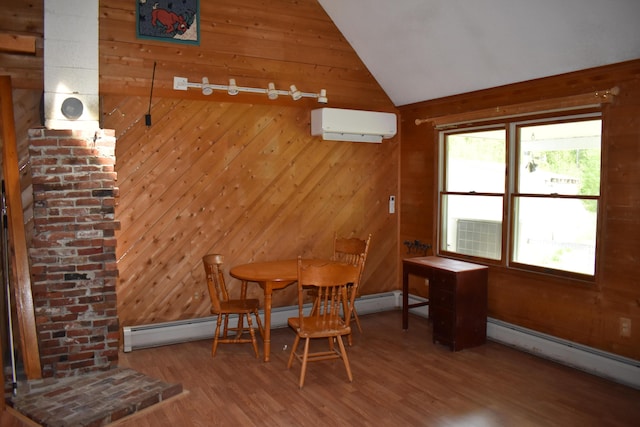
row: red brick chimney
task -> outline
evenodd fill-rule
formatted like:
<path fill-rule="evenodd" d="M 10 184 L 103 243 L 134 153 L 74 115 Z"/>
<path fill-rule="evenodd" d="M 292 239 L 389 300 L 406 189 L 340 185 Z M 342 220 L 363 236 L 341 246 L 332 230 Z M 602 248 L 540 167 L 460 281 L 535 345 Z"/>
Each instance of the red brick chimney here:
<path fill-rule="evenodd" d="M 106 370 L 116 366 L 118 361 L 119 333 L 116 299 L 116 283 L 118 274 L 115 249 L 116 245 L 115 231 L 120 227 L 114 213 L 117 194 L 115 164 L 115 139 L 113 131 L 105 130 L 92 131 L 32 129 L 29 134 L 34 203 L 34 233 L 30 251 L 32 286 L 43 377 L 65 377 L 93 371 Z"/>

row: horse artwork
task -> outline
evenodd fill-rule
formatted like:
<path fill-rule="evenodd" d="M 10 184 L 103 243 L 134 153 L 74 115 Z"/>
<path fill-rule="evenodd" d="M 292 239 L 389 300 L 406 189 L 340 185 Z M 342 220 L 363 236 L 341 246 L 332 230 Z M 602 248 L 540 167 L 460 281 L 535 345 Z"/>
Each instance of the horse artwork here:
<path fill-rule="evenodd" d="M 199 0 L 137 0 L 136 14 L 137 16 L 137 34 L 138 38 L 194 44 L 199 46 Z"/>

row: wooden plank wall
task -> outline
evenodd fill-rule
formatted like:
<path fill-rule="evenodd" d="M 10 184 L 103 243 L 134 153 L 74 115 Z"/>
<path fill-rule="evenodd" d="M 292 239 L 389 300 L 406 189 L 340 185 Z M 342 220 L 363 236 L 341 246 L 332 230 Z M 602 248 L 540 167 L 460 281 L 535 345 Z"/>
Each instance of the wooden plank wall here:
<path fill-rule="evenodd" d="M 276 88 L 286 90 L 294 83 L 302 92 L 316 92 L 326 88 L 330 107 L 394 110 L 392 103 L 316 0 L 227 0 L 201 1 L 200 46 L 196 46 L 136 39 L 136 27 L 134 3 L 129 0 L 100 1 L 100 92 L 146 96 L 150 91 L 153 63 L 157 63 L 154 93 L 161 97 L 177 97 L 193 99 L 204 99 L 199 90 L 177 91 L 172 89 L 174 76 L 186 77 L 191 81 L 199 82 L 205 75 L 211 83 L 226 84 L 232 76 L 239 86 L 266 88 L 269 82 L 275 83 Z M 265 102 L 266 95 L 251 95 L 244 93 L 232 98 L 225 93 L 214 92 L 207 100 L 226 102 Z M 273 104 L 302 105 L 315 108 L 318 104 L 314 101 L 295 103 L 282 96 Z"/>
<path fill-rule="evenodd" d="M 42 0 L 31 1 L 23 0 L 16 1 L 0 0 L 0 8 L 3 12 L 0 16 L 0 33 L 9 36 L 20 37 L 24 36 L 35 37 L 36 54 L 28 54 L 0 49 L 0 75 L 10 75 L 13 88 L 13 99 L 20 174 L 23 190 L 27 190 L 30 185 L 30 167 L 28 161 L 28 129 L 39 126 L 41 122 L 40 115 L 40 104 L 43 88 L 44 25 L 43 21 L 44 7 Z M 32 217 L 30 212 L 32 203 L 30 191 L 23 191 L 23 202 L 24 208 L 29 210 L 25 216 L 28 223 Z"/>
<path fill-rule="evenodd" d="M 43 0 L 32 1 L 28 0 L 0 0 L 0 9 L 2 13 L 0 17 L 0 33 L 12 36 L 31 36 L 35 37 L 36 54 L 28 54 L 12 52 L 8 50 L 0 50 L 0 75 L 11 75 L 13 88 L 31 89 L 41 93 L 43 88 L 44 29 L 43 20 L 44 9 Z"/>
<path fill-rule="evenodd" d="M 269 81 L 286 90 L 291 83 L 304 91 L 315 92 L 326 88 L 330 107 L 397 111 L 316 0 L 231 0 L 201 1 L 201 46 L 136 39 L 134 2 L 127 0 L 100 1 L 100 92 L 102 96 L 102 127 L 116 130 L 118 183 L 121 195 L 116 213 L 122 224 L 117 247 L 119 262 L 118 310 L 122 326 L 209 315 L 201 256 L 213 250 L 226 253 L 228 265 L 253 260 L 330 254 L 333 232 L 359 236 L 374 233 L 363 293 L 379 292 L 397 287 L 397 215 L 387 214 L 387 197 L 398 192 L 399 136 L 380 145 L 322 141 L 309 135 L 310 110 L 319 106 L 314 100 L 293 101 L 283 96 L 273 103 L 264 96 L 242 94 L 232 97 L 222 92 L 206 97 L 197 90 L 173 91 L 173 76 L 182 76 L 196 82 L 206 75 L 212 83 L 224 84 L 233 76 L 241 86 L 266 87 Z M 0 54 L 0 72 L 14 76 L 14 86 L 29 95 L 16 98 L 28 114 L 21 116 L 21 150 L 27 151 L 26 129 L 40 125 L 39 102 L 43 88 L 43 1 L 19 0 L 6 5 L 12 20 L 0 18 L 0 32 L 37 35 L 37 55 Z M 145 127 L 154 61 L 156 69 L 151 109 L 152 127 Z M 293 288 L 274 297 L 274 305 L 294 304 Z M 239 284 L 231 281 L 233 292 Z"/>
<path fill-rule="evenodd" d="M 0 0 L 0 34 L 7 36 L 0 41 L 0 75 L 11 77 L 13 108 L 13 112 L 20 184 L 22 195 L 23 218 L 26 244 L 30 244 L 33 231 L 33 199 L 31 187 L 31 172 L 28 154 L 28 129 L 39 126 L 40 122 L 39 108 L 43 84 L 43 1 L 39 0 L 35 4 L 28 2 L 13 2 L 6 0 Z M 3 291 L 0 297 L 0 339 L 2 343 L 8 343 L 7 312 L 6 295 Z M 33 38 L 35 42 L 36 54 L 17 51 L 13 48 L 11 39 L 24 37 Z M 33 348 L 28 348 L 25 357 L 28 363 L 32 353 Z M 0 160 L 0 169 L 4 163 L 4 159 Z M 5 143 L 0 139 L 0 145 Z"/>
<path fill-rule="evenodd" d="M 106 126 L 117 125 L 117 168 L 120 193 L 116 214 L 123 227 L 117 234 L 120 277 L 118 291 L 118 312 L 123 326 L 207 315 L 209 305 L 201 258 L 208 252 L 225 253 L 228 266 L 248 261 L 330 255 L 334 230 L 344 235 L 364 236 L 370 231 L 374 236 L 365 274 L 364 294 L 393 289 L 396 285 L 397 226 L 395 216 L 387 213 L 386 199 L 397 190 L 397 141 L 370 144 L 321 141 L 309 135 L 309 113 L 307 109 L 199 101 L 162 99 L 154 103 L 155 123 L 148 129 L 139 119 L 138 108 L 144 98 L 105 96 Z M 274 294 L 274 306 L 295 304 L 294 287 Z M 232 292 L 239 292 L 238 281 L 232 281 Z M 252 295 L 260 296 L 259 288 L 251 287 Z"/>
<path fill-rule="evenodd" d="M 227 267 L 248 261 L 330 255 L 333 231 L 349 236 L 374 235 L 365 277 L 364 294 L 394 289 L 397 285 L 397 215 L 388 215 L 386 200 L 398 191 L 398 138 L 379 145 L 324 141 L 310 135 L 310 110 L 319 106 L 313 99 L 295 102 L 283 96 L 274 103 L 259 95 L 215 93 L 207 98 L 198 89 L 185 92 L 172 90 L 173 76 L 182 76 L 196 82 L 206 75 L 212 83 L 224 84 L 233 76 L 241 86 L 266 87 L 272 80 L 279 89 L 294 84 L 303 91 L 315 92 L 324 87 L 329 94 L 329 106 L 393 111 L 394 107 L 316 1 L 253 0 L 201 2 L 201 46 L 136 40 L 133 2 L 120 0 L 100 2 L 100 91 L 103 96 L 103 128 L 116 129 L 118 182 L 120 193 L 116 215 L 121 222 L 117 250 L 119 260 L 118 311 L 122 326 L 204 316 L 210 312 L 201 259 L 208 252 L 221 252 L 227 256 Z M 295 288 L 274 294 L 274 306 L 295 304 Z M 157 63 L 151 111 L 152 127 L 143 125 L 148 106 L 153 62 Z M 238 282 L 229 278 L 233 293 L 238 291 Z M 256 285 L 250 292 L 260 295 Z"/>
<path fill-rule="evenodd" d="M 490 268 L 489 287 L 489 316 L 538 331 L 639 360 L 640 354 L 640 281 L 637 271 L 640 264 L 640 106 L 640 60 L 471 93 L 402 107 L 401 189 L 402 193 L 400 239 L 416 238 L 435 243 L 436 158 L 436 133 L 430 124 L 415 125 L 414 120 L 494 107 L 603 90 L 618 86 L 621 92 L 612 105 L 605 107 L 603 142 L 603 222 L 601 227 L 597 284 L 590 284 L 512 270 L 496 266 Z M 628 339 L 619 335 L 621 316 L 632 320 L 632 334 Z"/>
<path fill-rule="evenodd" d="M 117 0 L 100 2 L 100 92 L 104 95 L 103 126 L 114 129 L 118 137 L 118 167 L 122 197 L 117 211 L 124 225 L 118 243 L 121 271 L 119 306 L 122 324 L 142 323 L 207 314 L 198 256 L 215 248 L 227 253 L 230 264 L 251 259 L 330 251 L 329 237 L 335 229 L 346 234 L 374 233 L 372 250 L 365 278 L 367 294 L 397 287 L 397 261 L 406 254 L 401 242 L 409 239 L 434 243 L 435 152 L 433 130 L 426 125 L 416 127 L 413 120 L 618 86 L 623 91 L 608 111 L 605 217 L 600 274 L 597 286 L 586 287 L 575 283 L 493 267 L 490 276 L 490 315 L 501 319 L 640 360 L 640 287 L 635 269 L 639 261 L 638 219 L 640 215 L 638 131 L 640 66 L 636 62 L 513 85 L 402 107 L 402 146 L 399 137 L 381 145 L 324 143 L 308 135 L 309 110 L 317 105 L 281 99 L 268 104 L 262 97 L 215 95 L 206 98 L 197 91 L 179 92 L 171 90 L 173 75 L 197 80 L 204 76 L 217 83 L 234 76 L 240 85 L 265 87 L 270 80 L 281 88 L 293 83 L 303 90 L 327 89 L 331 106 L 394 111 L 393 106 L 315 0 L 233 0 L 202 1 L 202 43 L 199 47 L 139 40 L 135 36 L 133 1 Z M 26 130 L 39 124 L 39 102 L 42 90 L 42 0 L 1 1 L 6 12 L 0 19 L 0 31 L 15 34 L 36 35 L 36 55 L 0 54 L 0 73 L 13 76 L 19 150 L 26 153 Z M 397 189 L 399 173 L 402 185 L 398 195 L 400 230 L 386 212 L 387 196 Z M 144 126 L 154 60 L 157 68 L 150 129 Z M 618 323 L 622 316 L 632 318 L 632 338 L 619 338 Z M 277 304 L 288 304 L 292 298 L 288 291 L 278 296 Z"/>

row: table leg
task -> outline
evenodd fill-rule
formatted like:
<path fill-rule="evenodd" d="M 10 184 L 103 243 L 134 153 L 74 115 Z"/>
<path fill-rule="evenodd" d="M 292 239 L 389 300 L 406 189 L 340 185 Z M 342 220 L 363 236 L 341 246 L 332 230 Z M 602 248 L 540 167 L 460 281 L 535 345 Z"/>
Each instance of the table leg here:
<path fill-rule="evenodd" d="M 263 348 L 264 356 L 264 362 L 269 362 L 270 358 L 270 348 L 271 342 L 270 338 L 271 334 L 271 320 L 272 298 L 272 287 L 267 282 L 264 286 L 264 350 Z"/>
<path fill-rule="evenodd" d="M 404 330 L 408 329 L 408 312 L 409 308 L 408 303 L 408 296 L 409 292 L 408 279 L 409 275 L 407 271 L 403 271 L 402 296 L 402 327 Z"/>
<path fill-rule="evenodd" d="M 237 338 L 242 338 L 241 336 L 244 329 L 243 323 L 244 321 L 244 315 L 240 315 L 238 318 L 237 333 Z M 241 300 L 245 300 L 246 296 L 247 285 L 247 281 L 243 280 L 241 283 L 241 289 L 240 298 Z"/>

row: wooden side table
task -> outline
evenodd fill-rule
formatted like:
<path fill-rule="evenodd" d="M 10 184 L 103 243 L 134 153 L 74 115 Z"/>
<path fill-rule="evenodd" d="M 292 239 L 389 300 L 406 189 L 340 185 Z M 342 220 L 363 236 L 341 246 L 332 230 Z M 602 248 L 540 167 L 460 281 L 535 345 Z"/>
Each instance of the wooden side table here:
<path fill-rule="evenodd" d="M 456 351 L 484 344 L 486 340 L 487 294 L 488 267 L 471 263 L 434 256 L 408 258 L 403 260 L 403 302 L 402 325 L 403 329 L 408 329 L 408 309 L 423 305 L 430 305 L 429 315 L 433 322 L 433 341 L 448 345 L 452 351 Z M 424 277 L 429 279 L 429 302 L 424 302 L 413 304 L 408 304 L 408 278 L 410 274 Z"/>

